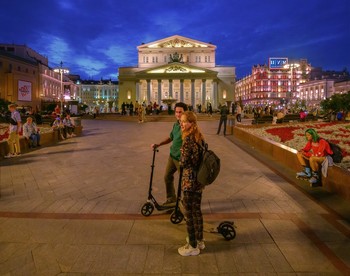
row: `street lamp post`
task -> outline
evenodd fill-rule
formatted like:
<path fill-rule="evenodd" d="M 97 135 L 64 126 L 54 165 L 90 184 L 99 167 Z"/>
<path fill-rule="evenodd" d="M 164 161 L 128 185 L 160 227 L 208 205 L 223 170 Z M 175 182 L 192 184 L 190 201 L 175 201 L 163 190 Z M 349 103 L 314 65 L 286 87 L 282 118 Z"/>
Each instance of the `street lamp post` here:
<path fill-rule="evenodd" d="M 60 81 L 61 83 L 60 96 L 61 114 L 63 110 L 63 96 L 64 98 L 63 91 L 63 74 L 68 74 L 69 72 L 70 71 L 66 68 L 63 68 L 63 63 L 61 60 L 60 67 L 55 68 L 53 71 L 57 73 L 60 73 Z"/>
<path fill-rule="evenodd" d="M 295 63 L 289 63 L 285 65 L 284 64 L 284 68 L 292 70 L 291 71 L 291 78 L 290 93 L 289 98 L 288 96 L 290 103 L 293 97 L 293 70 L 301 66 L 299 65 L 301 64 Z"/>

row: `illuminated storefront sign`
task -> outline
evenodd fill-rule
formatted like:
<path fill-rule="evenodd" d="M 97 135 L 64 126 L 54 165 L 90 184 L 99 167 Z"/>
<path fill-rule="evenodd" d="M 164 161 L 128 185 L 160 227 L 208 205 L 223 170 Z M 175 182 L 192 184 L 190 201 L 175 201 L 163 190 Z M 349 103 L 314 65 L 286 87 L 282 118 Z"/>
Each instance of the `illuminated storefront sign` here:
<path fill-rule="evenodd" d="M 272 69 L 283 69 L 286 64 L 288 64 L 288 58 L 269 58 L 269 68 Z"/>
<path fill-rule="evenodd" d="M 31 82 L 23 81 L 19 80 L 18 83 L 18 100 L 21 101 L 31 101 L 32 91 L 32 86 Z"/>

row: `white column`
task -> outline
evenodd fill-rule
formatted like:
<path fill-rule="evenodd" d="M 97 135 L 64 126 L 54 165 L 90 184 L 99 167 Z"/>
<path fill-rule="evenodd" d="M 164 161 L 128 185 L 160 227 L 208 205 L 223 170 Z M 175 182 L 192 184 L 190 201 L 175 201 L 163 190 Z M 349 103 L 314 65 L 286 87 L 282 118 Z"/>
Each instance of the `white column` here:
<path fill-rule="evenodd" d="M 212 85 L 213 87 L 212 92 L 213 90 L 212 101 L 212 106 L 213 108 L 217 108 L 218 106 L 218 84 L 217 80 L 213 80 Z"/>
<path fill-rule="evenodd" d="M 191 79 L 191 104 L 193 107 L 194 109 L 195 107 L 195 79 Z"/>
<path fill-rule="evenodd" d="M 144 101 L 141 99 L 140 90 L 140 81 L 136 81 L 136 91 L 135 89 L 136 93 L 136 101 L 137 99 L 139 103 L 141 103 Z"/>
<path fill-rule="evenodd" d="M 147 79 L 147 99 L 146 103 L 148 104 L 150 102 L 151 98 L 151 80 Z"/>
<path fill-rule="evenodd" d="M 161 103 L 162 93 L 162 80 L 158 79 L 158 103 L 156 104 L 161 105 L 162 101 Z"/>
<path fill-rule="evenodd" d="M 205 106 L 206 100 L 206 79 L 202 79 L 202 100 L 201 105 L 204 106 Z"/>
<path fill-rule="evenodd" d="M 169 98 L 173 98 L 173 80 L 171 79 L 169 79 Z"/>
<path fill-rule="evenodd" d="M 180 79 L 180 101 L 183 102 L 184 102 L 184 79 Z"/>

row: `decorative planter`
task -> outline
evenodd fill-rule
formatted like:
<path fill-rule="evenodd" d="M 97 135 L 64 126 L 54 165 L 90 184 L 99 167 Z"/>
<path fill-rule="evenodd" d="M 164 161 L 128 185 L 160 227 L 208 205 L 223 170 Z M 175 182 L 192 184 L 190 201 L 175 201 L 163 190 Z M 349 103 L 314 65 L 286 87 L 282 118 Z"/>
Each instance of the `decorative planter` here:
<path fill-rule="evenodd" d="M 233 127 L 233 135 L 240 140 L 248 144 L 252 147 L 270 156 L 274 159 L 279 163 L 284 165 L 296 171 L 300 171 L 301 168 L 296 156 L 297 150 L 288 147 L 279 143 L 275 142 L 263 137 L 256 136 L 244 130 L 243 128 Z M 350 172 L 337 166 L 333 166 L 328 168 L 328 174 L 327 178 L 322 177 L 322 183 L 324 189 L 330 192 L 336 193 L 348 200 L 350 200 Z"/>

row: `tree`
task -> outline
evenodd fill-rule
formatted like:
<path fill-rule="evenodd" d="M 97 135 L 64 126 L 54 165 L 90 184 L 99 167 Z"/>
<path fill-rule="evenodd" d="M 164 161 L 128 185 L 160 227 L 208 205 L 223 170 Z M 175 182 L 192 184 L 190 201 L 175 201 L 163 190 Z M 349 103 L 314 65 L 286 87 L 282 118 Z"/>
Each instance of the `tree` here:
<path fill-rule="evenodd" d="M 342 110 L 346 112 L 349 112 L 350 110 L 350 91 L 346 92 L 348 93 L 342 94 L 335 94 L 331 97 L 322 101 L 321 101 L 320 105 L 324 111 L 325 110 L 327 112 L 332 111 L 337 112 Z"/>
<path fill-rule="evenodd" d="M 8 110 L 8 105 L 12 102 L 6 101 L 8 100 L 2 99 L 0 97 L 0 113 L 5 111 Z"/>

